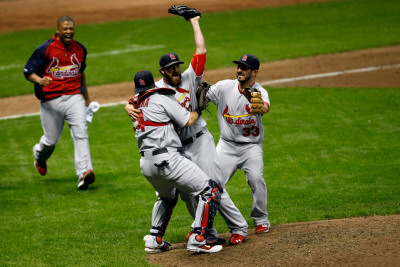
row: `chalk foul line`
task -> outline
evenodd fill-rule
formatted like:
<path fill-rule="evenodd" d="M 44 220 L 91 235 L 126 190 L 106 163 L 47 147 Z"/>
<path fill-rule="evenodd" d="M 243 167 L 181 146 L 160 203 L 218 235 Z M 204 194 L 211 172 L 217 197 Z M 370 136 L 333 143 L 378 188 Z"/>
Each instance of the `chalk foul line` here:
<path fill-rule="evenodd" d="M 313 79 L 329 77 L 337 76 L 342 75 L 358 73 L 365 72 L 375 71 L 379 70 L 396 68 L 400 68 L 400 64 L 393 64 L 395 65 L 378 66 L 370 67 L 355 69 L 341 71 L 316 74 L 302 76 L 289 78 L 280 79 L 276 80 L 266 81 L 259 83 L 263 86 L 274 84 L 285 83 L 296 81 L 306 80 Z"/>

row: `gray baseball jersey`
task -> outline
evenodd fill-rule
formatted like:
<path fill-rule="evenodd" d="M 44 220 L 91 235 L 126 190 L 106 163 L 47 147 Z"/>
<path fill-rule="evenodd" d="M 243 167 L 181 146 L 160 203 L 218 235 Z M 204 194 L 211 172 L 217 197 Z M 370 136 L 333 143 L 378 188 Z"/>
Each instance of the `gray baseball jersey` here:
<path fill-rule="evenodd" d="M 181 106 L 186 108 L 189 111 L 194 111 L 198 108 L 196 98 L 196 90 L 202 79 L 202 76 L 197 76 L 191 64 L 190 63 L 188 69 L 182 73 L 182 81 L 178 88 L 173 87 L 165 83 L 162 79 L 156 82 L 156 87 L 172 88 L 176 90 L 175 98 Z M 206 121 L 200 117 L 195 124 L 189 127 L 182 129 L 179 134 L 181 140 L 184 140 L 195 135 L 195 134 L 204 129 L 206 129 Z"/>
<path fill-rule="evenodd" d="M 217 115 L 222 139 L 242 143 L 262 143 L 264 138 L 264 128 L 262 122 L 262 115 L 253 115 L 249 114 L 250 108 L 250 104 L 246 97 L 240 92 L 238 80 L 223 80 L 211 86 L 211 87 L 207 94 L 208 99 L 217 105 Z M 252 86 L 260 91 L 263 99 L 270 106 L 269 94 L 260 84 L 256 83 Z"/>
<path fill-rule="evenodd" d="M 190 114 L 187 110 L 179 105 L 176 101 L 173 95 L 162 95 L 157 93 L 143 100 L 140 105 L 141 112 L 142 112 L 144 121 L 151 121 L 157 123 L 168 123 L 164 126 L 145 126 L 136 130 L 136 134 L 135 135 L 138 142 L 139 151 L 148 151 L 165 147 L 173 147 L 178 148 L 182 146 L 180 139 L 175 128 L 174 123 L 180 128 L 183 128 L 189 120 Z"/>
<path fill-rule="evenodd" d="M 136 128 L 135 134 L 138 144 L 139 150 L 142 154 L 140 164 L 143 174 L 153 186 L 160 196 L 169 199 L 173 199 L 175 194 L 175 187 L 181 191 L 191 195 L 196 196 L 200 194 L 207 184 L 208 178 L 196 165 L 180 155 L 178 148 L 181 147 L 181 142 L 174 125 L 180 128 L 184 127 L 189 120 L 190 114 L 187 110 L 179 105 L 176 101 L 173 95 L 164 95 L 156 93 L 143 100 L 140 104 L 142 115 L 141 125 Z M 160 148 L 167 149 L 167 153 L 153 154 L 152 152 Z M 155 125 L 145 125 L 145 121 L 150 121 Z M 162 168 L 164 161 L 169 164 Z M 192 175 L 194 171 L 197 175 Z"/>
<path fill-rule="evenodd" d="M 236 80 L 223 80 L 211 86 L 207 94 L 207 98 L 211 101 L 216 104 L 218 121 L 221 133 L 220 139 L 216 148 L 218 156 L 220 160 L 221 168 L 227 178 L 226 183 L 232 178 L 237 169 L 241 169 L 245 172 L 247 181 L 252 190 L 253 198 L 253 203 L 250 216 L 253 218 L 255 225 L 265 224 L 269 224 L 268 214 L 266 210 L 267 206 L 267 190 L 265 181 L 263 177 L 263 167 L 264 169 L 262 143 L 264 136 L 264 128 L 262 122 L 262 115 L 257 114 L 255 115 L 249 114 L 250 108 L 250 104 L 246 97 L 242 94 L 239 88 L 239 82 Z M 270 105 L 269 94 L 260 84 L 256 83 L 252 86 L 261 92 L 264 102 Z"/>

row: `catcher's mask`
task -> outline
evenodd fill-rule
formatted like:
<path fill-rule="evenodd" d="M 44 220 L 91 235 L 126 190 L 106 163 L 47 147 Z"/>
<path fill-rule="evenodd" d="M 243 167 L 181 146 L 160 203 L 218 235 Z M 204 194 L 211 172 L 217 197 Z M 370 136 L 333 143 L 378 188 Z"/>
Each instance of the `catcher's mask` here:
<path fill-rule="evenodd" d="M 151 72 L 146 70 L 142 70 L 138 72 L 137 72 L 134 78 L 135 87 L 134 91 L 137 93 L 141 93 L 147 90 L 155 87 L 155 84 L 153 76 Z"/>

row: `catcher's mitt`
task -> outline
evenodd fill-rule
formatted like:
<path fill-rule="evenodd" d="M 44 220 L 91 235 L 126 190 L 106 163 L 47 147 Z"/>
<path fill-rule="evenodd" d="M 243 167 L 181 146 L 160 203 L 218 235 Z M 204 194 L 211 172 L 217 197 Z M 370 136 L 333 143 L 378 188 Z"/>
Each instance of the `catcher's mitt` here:
<path fill-rule="evenodd" d="M 255 88 L 248 87 L 243 90 L 244 97 L 245 96 L 251 104 L 250 107 L 250 112 L 248 113 L 255 114 L 263 114 L 268 112 L 268 109 L 263 100 L 260 92 Z"/>
<path fill-rule="evenodd" d="M 173 5 L 168 9 L 168 13 L 184 17 L 186 21 L 190 21 L 188 20 L 190 19 L 197 16 L 201 16 L 202 13 L 195 8 L 193 8 L 183 5 Z"/>
<path fill-rule="evenodd" d="M 208 103 L 206 96 L 207 93 L 211 85 L 208 82 L 204 81 L 198 86 L 196 93 L 196 95 L 198 106 L 199 111 L 202 111 L 207 109 Z"/>

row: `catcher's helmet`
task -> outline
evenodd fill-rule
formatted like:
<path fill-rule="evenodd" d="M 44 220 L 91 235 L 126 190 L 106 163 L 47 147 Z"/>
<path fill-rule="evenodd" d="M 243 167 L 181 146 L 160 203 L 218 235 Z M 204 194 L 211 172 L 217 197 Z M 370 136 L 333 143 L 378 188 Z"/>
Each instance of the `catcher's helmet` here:
<path fill-rule="evenodd" d="M 135 89 L 133 90 L 137 93 L 140 93 L 155 87 L 155 84 L 153 76 L 151 72 L 146 70 L 142 70 L 138 72 L 137 72 L 134 78 L 135 85 Z"/>

